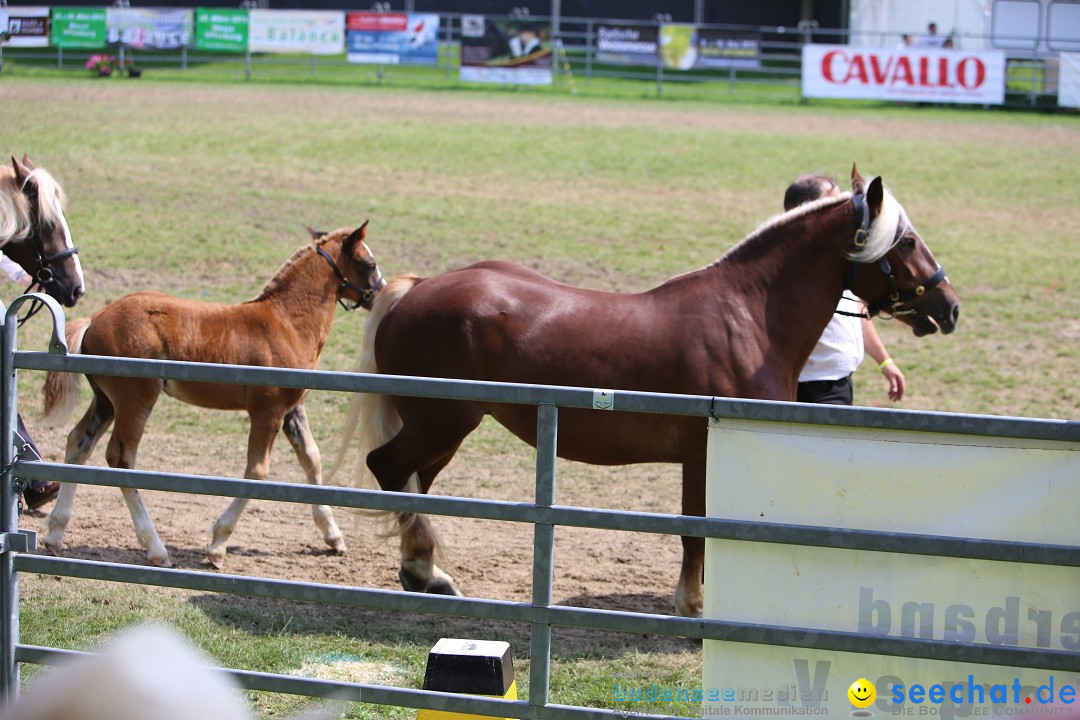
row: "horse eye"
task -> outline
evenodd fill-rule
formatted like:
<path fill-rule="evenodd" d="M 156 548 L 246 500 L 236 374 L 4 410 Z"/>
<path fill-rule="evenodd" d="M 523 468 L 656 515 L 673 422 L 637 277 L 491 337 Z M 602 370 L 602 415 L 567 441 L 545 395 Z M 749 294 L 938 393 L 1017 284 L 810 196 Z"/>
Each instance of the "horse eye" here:
<path fill-rule="evenodd" d="M 916 242 L 915 238 L 909 235 L 902 238 L 900 242 L 900 246 L 902 250 L 909 251 L 914 250 L 916 246 Z"/>

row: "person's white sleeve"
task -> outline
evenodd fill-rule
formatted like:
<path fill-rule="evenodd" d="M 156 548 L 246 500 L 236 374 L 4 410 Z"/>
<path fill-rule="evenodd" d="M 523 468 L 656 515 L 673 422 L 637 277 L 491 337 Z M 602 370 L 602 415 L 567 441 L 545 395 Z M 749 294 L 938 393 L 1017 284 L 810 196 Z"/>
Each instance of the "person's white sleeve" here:
<path fill-rule="evenodd" d="M 30 280 L 29 274 L 18 264 L 5 255 L 0 254 L 0 266 L 14 282 L 20 283 Z"/>

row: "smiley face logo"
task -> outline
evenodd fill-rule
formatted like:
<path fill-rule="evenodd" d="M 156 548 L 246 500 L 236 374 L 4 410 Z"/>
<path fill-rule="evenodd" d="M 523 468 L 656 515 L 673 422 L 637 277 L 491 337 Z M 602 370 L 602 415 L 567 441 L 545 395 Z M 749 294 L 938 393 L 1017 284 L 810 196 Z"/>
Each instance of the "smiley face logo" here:
<path fill-rule="evenodd" d="M 857 708 L 867 708 L 874 703 L 876 696 L 876 689 L 874 685 L 864 678 L 860 678 L 851 685 L 848 690 L 848 697 L 853 706 Z"/>

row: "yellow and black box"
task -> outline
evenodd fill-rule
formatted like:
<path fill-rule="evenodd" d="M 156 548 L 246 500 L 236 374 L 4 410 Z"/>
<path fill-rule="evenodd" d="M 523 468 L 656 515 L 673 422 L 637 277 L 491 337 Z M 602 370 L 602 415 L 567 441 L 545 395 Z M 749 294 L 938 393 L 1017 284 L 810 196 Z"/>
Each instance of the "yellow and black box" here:
<path fill-rule="evenodd" d="M 511 649 L 508 642 L 441 638 L 429 652 L 423 689 L 437 691 L 517 700 L 517 693 Z M 420 709 L 416 720 L 463 720 L 470 718 L 489 720 L 486 716 L 472 715 L 425 709 Z"/>

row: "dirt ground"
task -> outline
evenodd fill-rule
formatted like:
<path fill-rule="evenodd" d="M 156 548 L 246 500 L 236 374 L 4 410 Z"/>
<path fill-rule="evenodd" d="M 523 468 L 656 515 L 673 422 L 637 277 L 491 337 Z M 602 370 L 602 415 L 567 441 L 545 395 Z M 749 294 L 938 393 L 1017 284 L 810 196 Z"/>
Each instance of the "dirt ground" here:
<path fill-rule="evenodd" d="M 229 543 L 225 573 L 394 590 L 398 587 L 398 539 L 384 536 L 385 521 L 337 508 L 336 516 L 349 548 L 343 557 L 328 553 L 305 505 L 252 500 Z M 661 613 L 673 610 L 673 592 L 681 557 L 681 545 L 677 537 L 572 528 L 556 528 L 554 601 L 559 604 Z M 434 519 L 445 546 L 444 566 L 466 595 L 513 601 L 531 600 L 532 527 L 526 524 L 442 517 Z M 521 501 L 532 497 L 534 450 L 523 444 L 500 437 L 504 431 L 493 424 L 481 428 L 438 479 L 433 493 Z M 621 468 L 597 468 L 559 461 L 557 503 L 678 513 L 679 471 L 677 466 L 640 466 Z M 145 565 L 125 503 L 116 488 L 81 486 L 65 539 L 64 556 Z M 144 491 L 145 502 L 176 568 L 213 571 L 202 561 L 211 525 L 228 503 L 228 498 Z M 154 428 L 153 421 L 141 448 L 139 467 L 174 472 L 239 477 L 242 452 L 239 446 L 232 457 L 216 448 L 206 449 L 218 440 L 191 432 L 169 432 Z M 303 482 L 303 475 L 286 442 L 275 447 L 272 480 Z M 62 432 L 33 429 L 47 461 L 61 461 Z M 26 512 L 19 525 L 44 534 L 45 512 Z M 99 445 L 90 462 L 104 464 L 104 449 Z M 512 452 L 491 454 L 490 445 L 508 445 Z M 336 447 L 322 448 L 327 465 Z M 190 410 L 193 418 L 208 411 Z"/>

